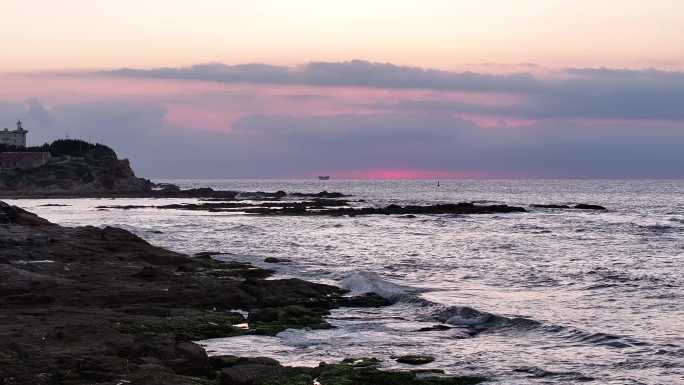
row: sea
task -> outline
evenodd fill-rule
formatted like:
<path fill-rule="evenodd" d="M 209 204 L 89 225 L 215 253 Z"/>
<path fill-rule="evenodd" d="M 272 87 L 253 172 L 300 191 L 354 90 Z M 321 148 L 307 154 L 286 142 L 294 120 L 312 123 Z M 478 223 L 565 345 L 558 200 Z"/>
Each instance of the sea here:
<path fill-rule="evenodd" d="M 449 215 L 326 217 L 285 217 L 144 208 L 131 210 L 97 209 L 102 205 L 154 205 L 198 202 L 194 199 L 62 199 L 9 201 L 62 225 L 117 226 L 131 231 L 152 243 L 184 253 L 215 251 L 224 259 L 244 261 L 276 270 L 275 278 L 293 277 L 340 286 L 356 293 L 374 292 L 396 302 L 385 308 L 344 308 L 333 310 L 328 320 L 335 328 L 324 330 L 287 330 L 274 337 L 249 336 L 201 341 L 210 353 L 273 357 L 289 365 L 317 365 L 320 361 L 333 362 L 348 357 L 377 357 L 387 369 L 414 369 L 394 360 L 402 354 L 434 355 L 435 361 L 419 368 L 442 368 L 449 374 L 486 376 L 492 384 L 684 384 L 684 181 L 614 180 L 441 180 L 438 188 L 436 181 L 256 180 L 163 180 L 185 188 L 196 187 L 246 191 L 318 192 L 324 190 L 349 194 L 354 206 L 372 206 L 469 202 L 523 206 L 528 213 L 480 215 Z M 532 208 L 532 204 L 575 204 L 580 203 L 604 205 L 607 211 L 567 210 Z M 266 256 L 291 260 L 281 264 L 264 263 Z"/>

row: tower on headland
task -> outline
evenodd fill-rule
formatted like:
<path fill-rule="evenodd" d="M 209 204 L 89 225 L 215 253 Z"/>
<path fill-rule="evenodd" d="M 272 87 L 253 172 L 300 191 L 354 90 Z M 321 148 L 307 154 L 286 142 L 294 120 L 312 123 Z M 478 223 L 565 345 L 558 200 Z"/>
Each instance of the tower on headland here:
<path fill-rule="evenodd" d="M 0 132 L 0 144 L 21 147 L 26 147 L 27 142 L 26 139 L 27 133 L 28 131 L 24 129 L 21 120 L 17 120 L 16 129 L 11 131 L 6 128 Z"/>

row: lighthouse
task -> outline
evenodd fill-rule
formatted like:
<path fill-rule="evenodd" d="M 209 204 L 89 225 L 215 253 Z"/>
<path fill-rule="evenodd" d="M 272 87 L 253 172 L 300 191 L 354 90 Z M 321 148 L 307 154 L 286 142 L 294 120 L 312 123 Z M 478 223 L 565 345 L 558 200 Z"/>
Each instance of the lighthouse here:
<path fill-rule="evenodd" d="M 16 124 L 16 129 L 11 131 L 6 128 L 0 131 L 0 144 L 8 145 L 9 146 L 26 147 L 26 136 L 28 131 L 24 129 L 21 120 L 18 120 Z"/>

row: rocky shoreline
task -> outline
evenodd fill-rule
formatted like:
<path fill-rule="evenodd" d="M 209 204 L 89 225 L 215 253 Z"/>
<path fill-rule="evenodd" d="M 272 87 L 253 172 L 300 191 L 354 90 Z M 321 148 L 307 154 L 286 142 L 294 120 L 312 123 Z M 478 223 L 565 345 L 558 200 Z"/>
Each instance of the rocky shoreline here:
<path fill-rule="evenodd" d="M 376 369 L 377 359 L 353 359 L 311 368 L 285 367 L 269 358 L 211 357 L 193 340 L 253 334 L 273 335 L 287 328 L 330 328 L 324 317 L 334 308 L 345 306 L 385 306 L 389 302 L 373 294 L 350 298 L 342 288 L 294 279 L 267 279 L 273 272 L 244 263 L 217 261 L 209 251 L 192 257 L 156 247 L 127 231 L 110 227 L 86 227 L 66 228 L 52 223 L 20 208 L 0 203 L 0 384 L 102 384 L 113 385 L 136 384 L 322 384 L 475 384 L 485 380 L 478 377 L 429 376 L 414 372 L 389 372 Z M 247 310 L 246 316 L 234 309 Z"/>

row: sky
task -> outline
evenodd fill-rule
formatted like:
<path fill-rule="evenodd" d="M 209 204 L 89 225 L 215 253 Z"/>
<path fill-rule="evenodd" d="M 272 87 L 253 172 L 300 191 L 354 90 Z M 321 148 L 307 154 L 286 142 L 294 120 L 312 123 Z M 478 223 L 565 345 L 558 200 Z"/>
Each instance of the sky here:
<path fill-rule="evenodd" d="M 106 143 L 132 162 L 137 174 L 152 178 L 309 178 L 320 174 L 348 178 L 684 178 L 684 2 L 677 0 L 602 0 L 533 0 L 311 1 L 307 0 L 197 1 L 3 0 L 0 4 L 0 48 L 0 127 L 12 127 L 17 118 L 24 120 L 32 145 L 67 136 Z"/>

